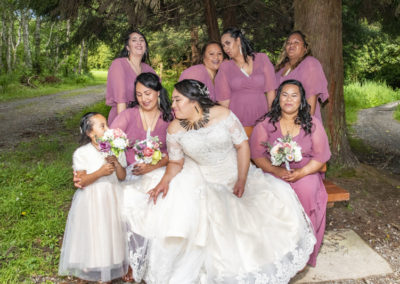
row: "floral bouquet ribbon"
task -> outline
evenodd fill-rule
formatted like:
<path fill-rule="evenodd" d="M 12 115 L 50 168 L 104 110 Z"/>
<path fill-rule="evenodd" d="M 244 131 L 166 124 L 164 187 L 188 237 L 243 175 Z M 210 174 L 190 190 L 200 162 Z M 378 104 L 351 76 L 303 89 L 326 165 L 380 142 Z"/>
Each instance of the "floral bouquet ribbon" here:
<path fill-rule="evenodd" d="M 279 138 L 275 141 L 273 147 L 267 143 L 263 143 L 263 145 L 268 147 L 271 157 L 271 163 L 275 166 L 279 166 L 283 163 L 285 163 L 286 170 L 291 171 L 289 162 L 298 162 L 302 160 L 301 148 L 292 138 L 289 134 L 282 138 Z"/>
<path fill-rule="evenodd" d="M 142 163 L 155 165 L 156 164 L 161 160 L 163 155 L 160 150 L 161 144 L 162 144 L 159 140 L 158 136 L 148 136 L 147 139 L 141 140 L 136 140 L 135 145 L 134 143 L 133 149 L 135 152 L 135 157 L 136 163 Z"/>
<path fill-rule="evenodd" d="M 104 135 L 100 138 L 99 138 L 97 142 L 98 142 L 100 149 L 100 151 L 106 154 L 107 155 L 114 155 L 118 158 L 122 152 L 124 152 L 129 146 L 129 141 L 126 134 L 120 129 L 118 128 L 116 129 L 109 129 L 105 131 Z"/>

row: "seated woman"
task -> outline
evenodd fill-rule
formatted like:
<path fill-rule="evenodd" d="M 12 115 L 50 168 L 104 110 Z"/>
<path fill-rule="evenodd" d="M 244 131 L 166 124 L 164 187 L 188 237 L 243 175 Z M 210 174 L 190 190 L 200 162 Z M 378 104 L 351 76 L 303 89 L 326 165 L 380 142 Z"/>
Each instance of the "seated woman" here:
<path fill-rule="evenodd" d="M 287 182 L 292 186 L 311 221 L 313 225 L 317 241 L 313 252 L 308 263 L 312 266 L 316 266 L 316 258 L 323 238 L 325 227 L 325 215 L 327 200 L 327 195 L 319 169 L 328 161 L 331 155 L 327 136 L 323 127 L 320 121 L 309 114 L 310 107 L 306 100 L 306 95 L 303 86 L 299 81 L 293 80 L 287 80 L 280 85 L 277 91 L 277 95 L 272 105 L 271 111 L 264 115 L 254 129 L 250 139 L 251 157 L 255 164 L 265 172 L 271 173 L 276 176 Z M 274 146 L 274 141 L 289 134 L 296 143 L 301 146 L 302 160 L 298 162 L 290 162 L 290 168 L 294 170 L 288 171 L 285 167 L 273 166 L 271 162 L 271 157 L 266 148 L 264 142 Z"/>
<path fill-rule="evenodd" d="M 292 79 L 300 81 L 305 89 L 307 102 L 310 104 L 310 113 L 322 121 L 319 101 L 323 102 L 327 100 L 329 96 L 328 91 L 328 83 L 322 67 L 320 63 L 316 58 L 312 56 L 311 48 L 307 42 L 304 34 L 300 31 L 294 31 L 289 36 L 284 46 L 275 69 L 276 73 L 276 79 L 279 84 L 286 80 Z"/>
<path fill-rule="evenodd" d="M 224 58 L 221 44 L 218 42 L 210 41 L 203 46 L 201 53 L 201 64 L 194 65 L 187 69 L 183 71 L 179 79 L 179 81 L 186 79 L 194 79 L 199 81 L 206 85 L 210 94 L 210 98 L 214 101 L 216 101 L 216 97 L 214 84 L 214 80 L 218 70 Z"/>
<path fill-rule="evenodd" d="M 131 207 L 125 214 L 135 232 L 150 241 L 143 263 L 148 262 L 145 275 L 145 283 L 286 283 L 300 270 L 305 266 L 314 247 L 315 239 L 311 225 L 296 195 L 287 183 L 250 165 L 250 153 L 246 135 L 238 118 L 228 109 L 217 105 L 210 99 L 205 85 L 195 80 L 184 80 L 177 83 L 172 95 L 173 107 L 176 118 L 169 126 L 167 137 L 169 161 L 163 177 L 150 173 L 153 178 L 134 183 L 131 191 L 133 196 L 136 191 L 136 198 Z M 147 249 L 139 248 L 138 255 Z M 148 201 L 149 195 L 153 202 Z"/>
<path fill-rule="evenodd" d="M 141 73 L 136 79 L 135 83 L 134 102 L 132 107 L 123 111 L 115 118 L 110 127 L 111 129 L 119 128 L 126 133 L 130 142 L 134 144 L 136 140 L 142 140 L 157 136 L 161 144 L 160 150 L 164 153 L 164 157 L 155 165 L 151 164 L 139 163 L 135 160 L 135 152 L 133 148 L 126 150 L 126 156 L 128 165 L 127 172 L 127 180 L 136 179 L 133 177 L 143 176 L 159 168 L 159 177 L 163 174 L 164 170 L 160 168 L 165 166 L 168 161 L 168 156 L 166 153 L 166 137 L 168 124 L 173 118 L 171 111 L 171 106 L 167 92 L 162 86 L 158 76 L 152 73 Z M 128 227 L 129 262 L 131 266 L 137 265 L 135 256 L 133 252 L 138 246 L 142 246 L 144 241 L 137 238 L 133 239 L 132 230 Z M 129 210 L 128 208 L 135 205 L 130 198 L 130 192 L 128 190 L 124 192 L 123 206 L 124 210 Z M 78 181 L 78 179 L 84 180 L 86 177 L 85 173 L 79 172 L 73 181 Z M 130 269 L 128 274 L 124 279 L 126 282 L 132 280 Z M 136 278 L 141 277 L 137 275 L 132 275 Z M 77 185 L 79 188 L 79 181 Z"/>

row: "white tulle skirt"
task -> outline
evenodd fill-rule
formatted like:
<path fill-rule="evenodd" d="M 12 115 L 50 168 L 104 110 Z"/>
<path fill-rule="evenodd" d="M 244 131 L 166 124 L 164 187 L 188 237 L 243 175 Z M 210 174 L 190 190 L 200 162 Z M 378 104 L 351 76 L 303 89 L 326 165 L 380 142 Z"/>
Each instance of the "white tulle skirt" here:
<path fill-rule="evenodd" d="M 65 230 L 59 265 L 59 275 L 71 275 L 89 281 L 101 281 L 106 282 L 120 277 L 126 274 L 128 265 L 127 260 L 126 230 L 120 214 L 120 210 L 122 190 L 119 185 L 114 185 L 109 182 L 101 182 L 100 180 L 83 189 L 78 189 L 74 195 Z"/>
<path fill-rule="evenodd" d="M 123 214 L 129 227 L 131 242 L 135 244 L 130 252 L 130 263 L 134 271 L 136 282 L 144 278 L 147 283 L 265 283 L 288 283 L 293 276 L 306 265 L 315 243 L 315 239 L 311 225 L 296 195 L 288 184 L 251 166 L 249 172 L 243 198 L 238 198 L 231 192 L 237 177 L 237 170 L 231 164 L 236 162 L 230 158 L 223 163 L 203 168 L 185 157 L 184 169 L 170 182 L 168 194 L 163 200 L 160 196 L 156 205 L 148 202 L 147 191 L 153 188 L 161 179 L 165 169 L 159 169 L 144 176 L 139 180 L 125 185 Z"/>

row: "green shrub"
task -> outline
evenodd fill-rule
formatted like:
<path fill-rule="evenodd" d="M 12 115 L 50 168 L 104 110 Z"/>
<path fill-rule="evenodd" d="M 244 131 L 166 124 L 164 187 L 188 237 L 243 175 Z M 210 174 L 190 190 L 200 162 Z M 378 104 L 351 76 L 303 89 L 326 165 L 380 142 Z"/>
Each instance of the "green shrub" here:
<path fill-rule="evenodd" d="M 396 109 L 394 113 L 394 118 L 399 121 L 400 121 L 400 104 L 399 104 Z"/>

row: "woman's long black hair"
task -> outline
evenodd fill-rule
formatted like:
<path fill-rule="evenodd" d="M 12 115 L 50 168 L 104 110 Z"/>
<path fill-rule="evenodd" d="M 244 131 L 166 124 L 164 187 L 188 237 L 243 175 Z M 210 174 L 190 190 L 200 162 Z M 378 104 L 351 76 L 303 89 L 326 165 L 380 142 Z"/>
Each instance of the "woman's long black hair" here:
<path fill-rule="evenodd" d="M 310 134 L 312 127 L 312 118 L 310 112 L 310 106 L 306 99 L 306 94 L 303 86 L 300 81 L 296 80 L 287 80 L 282 82 L 278 88 L 276 96 L 272 104 L 271 110 L 260 118 L 258 122 L 264 121 L 269 116 L 269 122 L 272 122 L 276 132 L 277 128 L 275 123 L 279 121 L 281 117 L 280 97 L 283 87 L 288 84 L 295 85 L 299 88 L 299 93 L 300 91 L 301 99 L 298 114 L 295 120 L 295 124 L 300 125 L 302 129 L 307 133 L 305 134 Z"/>
<path fill-rule="evenodd" d="M 99 114 L 98 112 L 89 112 L 85 114 L 84 114 L 81 119 L 80 122 L 80 134 L 81 134 L 79 142 L 82 145 L 91 142 L 91 138 L 88 135 L 88 133 L 92 131 L 93 127 L 93 122 L 92 124 L 91 117 L 92 117 Z"/>
<path fill-rule="evenodd" d="M 208 88 L 201 82 L 196 80 L 190 79 L 185 79 L 175 84 L 174 87 L 177 91 L 192 101 L 197 101 L 204 112 L 209 110 L 208 109 L 214 106 L 219 104 L 210 99 L 209 94 Z"/>
<path fill-rule="evenodd" d="M 247 63 L 247 56 L 251 56 L 254 60 L 255 57 L 253 45 L 244 35 L 241 30 L 235 27 L 231 27 L 224 30 L 221 36 L 225 34 L 229 33 L 231 37 L 235 39 L 240 38 L 242 54 L 246 63 Z"/>
<path fill-rule="evenodd" d="M 132 30 L 127 33 L 126 34 L 124 38 L 124 46 L 120 53 L 119 57 L 129 57 L 129 52 L 126 47 L 129 45 L 130 36 L 132 33 L 136 33 L 140 35 L 144 38 L 146 49 L 141 61 L 147 63 L 149 62 L 149 51 L 147 39 L 143 33 L 136 29 L 135 29 L 133 30 Z"/>
<path fill-rule="evenodd" d="M 168 122 L 173 120 L 173 116 L 171 110 L 171 102 L 170 102 L 167 90 L 163 87 L 158 76 L 155 74 L 149 72 L 145 72 L 140 74 L 136 79 L 135 84 L 134 98 L 135 100 L 131 103 L 130 107 L 134 107 L 139 104 L 137 99 L 136 90 L 136 86 L 138 82 L 151 89 L 155 91 L 160 92 L 159 99 L 160 97 L 160 103 L 159 107 L 162 113 L 162 117 L 164 121 Z"/>

